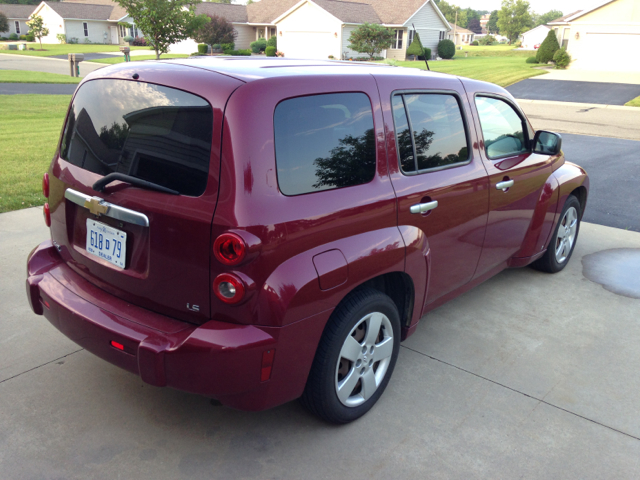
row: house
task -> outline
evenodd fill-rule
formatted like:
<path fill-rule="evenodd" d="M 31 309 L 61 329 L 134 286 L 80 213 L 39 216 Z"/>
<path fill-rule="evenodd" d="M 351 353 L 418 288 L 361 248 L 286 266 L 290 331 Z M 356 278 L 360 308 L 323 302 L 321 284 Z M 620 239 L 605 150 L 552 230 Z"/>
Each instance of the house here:
<path fill-rule="evenodd" d="M 237 32 L 236 49 L 247 49 L 252 41 L 277 35 L 278 49 L 291 58 L 304 58 L 325 59 L 331 56 L 338 58 L 361 57 L 365 55 L 348 49 L 349 37 L 352 31 L 365 22 L 379 24 L 394 29 L 394 42 L 392 47 L 383 52 L 381 56 L 405 61 L 407 48 L 413 40 L 413 25 L 419 34 L 422 44 L 435 52 L 438 42 L 445 38 L 451 28 L 433 0 L 398 0 L 392 3 L 387 0 L 263 0 L 247 6 L 203 3 L 196 6 L 196 12 L 222 16 L 232 23 Z M 170 47 L 172 53 L 190 53 L 196 51 L 195 42 L 189 40 Z"/>
<path fill-rule="evenodd" d="M 547 36 L 549 31 L 551 30 L 551 27 L 544 25 L 540 25 L 526 32 L 522 33 L 520 38 L 521 42 L 521 48 L 525 49 L 534 50 L 534 46 L 542 43 Z"/>
<path fill-rule="evenodd" d="M 452 29 L 448 34 L 448 39 L 453 41 L 455 45 L 468 45 L 475 40 L 474 39 L 475 33 L 469 30 L 458 26 L 454 24 L 450 24 Z"/>
<path fill-rule="evenodd" d="M 561 46 L 566 47 L 573 60 L 570 68 L 586 70 L 627 71 L 640 72 L 640 57 L 638 53 L 640 49 L 640 0 L 608 0 L 601 1 L 594 7 L 574 13 L 547 23 L 555 31 Z"/>
<path fill-rule="evenodd" d="M 42 1 L 35 9 L 32 14 L 42 16 L 45 25 L 49 30 L 49 34 L 41 39 L 43 43 L 60 43 L 56 35 L 65 34 L 68 43 L 74 40 L 80 43 L 124 44 L 123 38 L 128 35 L 135 37 L 142 35 L 124 9 L 111 0 L 68 0 L 59 2 Z"/>
<path fill-rule="evenodd" d="M 4 14 L 7 17 L 9 25 L 9 30 L 4 32 L 0 32 L 0 37 L 9 37 L 10 34 L 24 35 L 30 30 L 26 22 L 33 11 L 35 7 L 32 5 L 4 4 L 0 4 L 0 12 Z"/>

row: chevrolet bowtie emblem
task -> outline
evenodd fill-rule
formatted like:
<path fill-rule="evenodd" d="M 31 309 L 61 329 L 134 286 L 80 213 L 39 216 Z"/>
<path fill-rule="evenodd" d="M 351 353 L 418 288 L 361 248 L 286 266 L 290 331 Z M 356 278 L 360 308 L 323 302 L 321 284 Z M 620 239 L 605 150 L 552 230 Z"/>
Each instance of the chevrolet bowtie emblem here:
<path fill-rule="evenodd" d="M 94 215 L 98 216 L 102 214 L 106 214 L 109 208 L 108 206 L 101 203 L 103 200 L 98 197 L 93 197 L 89 200 L 85 200 L 84 207 L 88 209 Z"/>

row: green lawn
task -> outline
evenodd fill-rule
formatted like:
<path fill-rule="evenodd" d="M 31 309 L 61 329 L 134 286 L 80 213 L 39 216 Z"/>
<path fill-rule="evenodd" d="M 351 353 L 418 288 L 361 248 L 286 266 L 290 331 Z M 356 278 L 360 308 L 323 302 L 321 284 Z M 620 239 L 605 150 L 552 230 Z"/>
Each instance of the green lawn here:
<path fill-rule="evenodd" d="M 90 60 L 89 61 L 97 63 L 109 64 L 124 63 L 124 55 L 116 57 L 100 59 Z M 156 60 L 155 54 L 149 55 L 133 56 L 131 57 L 132 61 Z M 160 58 L 161 60 L 165 59 L 176 58 L 186 58 L 190 56 L 186 54 L 163 54 Z"/>
<path fill-rule="evenodd" d="M 466 58 L 459 55 L 458 50 L 455 57 L 451 60 L 430 61 L 429 65 L 432 71 L 450 74 L 490 82 L 505 87 L 522 80 L 546 73 L 544 70 L 534 69 L 538 65 L 525 63 L 524 58 L 513 56 L 470 56 Z M 398 66 L 426 69 L 424 61 L 407 61 L 398 62 Z"/>
<path fill-rule="evenodd" d="M 65 75 L 41 72 L 37 72 L 20 70 L 0 70 L 0 83 L 40 83 L 75 84 L 79 83 L 82 79 Z"/>
<path fill-rule="evenodd" d="M 0 177 L 0 213 L 44 204 L 44 198 L 41 192 L 42 176 L 47 170 L 56 148 L 66 111 L 71 97 L 64 95 L 2 95 L 2 114 L 0 116 L 0 163 L 2 170 Z"/>
<path fill-rule="evenodd" d="M 41 52 L 39 43 L 31 43 L 28 48 L 34 48 L 34 50 L 0 50 L 0 54 L 9 54 L 33 56 L 44 56 L 65 55 L 69 53 L 89 53 L 112 52 L 119 52 L 119 45 L 87 44 L 42 44 L 43 49 Z M 129 47 L 133 50 L 149 50 L 149 47 Z M 4 44 L 3 41 L 0 45 Z"/>
<path fill-rule="evenodd" d="M 640 107 L 640 96 L 630 101 L 625 104 L 627 106 Z"/>
<path fill-rule="evenodd" d="M 456 56 L 460 57 L 464 57 L 466 51 L 469 56 L 480 56 L 487 57 L 485 56 L 498 57 L 517 57 L 526 58 L 530 56 L 535 56 L 535 51 L 515 50 L 515 47 L 507 45 L 494 45 L 490 46 L 463 46 L 462 51 L 456 50 Z"/>

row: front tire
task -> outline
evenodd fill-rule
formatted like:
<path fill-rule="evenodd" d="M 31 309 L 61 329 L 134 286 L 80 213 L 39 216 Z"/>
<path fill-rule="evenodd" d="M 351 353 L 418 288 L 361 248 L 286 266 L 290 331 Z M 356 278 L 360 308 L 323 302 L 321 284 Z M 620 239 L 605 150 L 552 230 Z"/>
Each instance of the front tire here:
<path fill-rule="evenodd" d="M 389 381 L 397 359 L 400 343 L 400 321 L 398 311 L 393 301 L 386 295 L 374 289 L 364 288 L 351 293 L 338 307 L 331 316 L 319 345 L 301 401 L 306 408 L 327 422 L 341 424 L 350 422 L 367 413 L 381 396 Z"/>
<path fill-rule="evenodd" d="M 564 269 L 569 261 L 574 249 L 578 236 L 581 219 L 582 215 L 580 202 L 575 196 L 571 195 L 567 199 L 561 213 L 560 219 L 554 231 L 549 244 L 545 253 L 542 257 L 531 264 L 534 269 L 549 273 L 556 273 Z"/>

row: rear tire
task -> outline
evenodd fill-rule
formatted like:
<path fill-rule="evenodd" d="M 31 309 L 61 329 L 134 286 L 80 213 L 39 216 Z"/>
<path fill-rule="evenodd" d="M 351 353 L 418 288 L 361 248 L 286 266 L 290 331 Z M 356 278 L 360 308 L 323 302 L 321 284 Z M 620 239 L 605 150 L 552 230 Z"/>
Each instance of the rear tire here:
<path fill-rule="evenodd" d="M 575 196 L 571 195 L 567 199 L 560 216 L 560 220 L 557 225 L 551 237 L 550 242 L 545 253 L 542 257 L 531 264 L 531 267 L 537 270 L 549 273 L 556 273 L 564 269 L 571 257 L 578 237 L 580 223 L 582 215 L 580 202 Z"/>
<path fill-rule="evenodd" d="M 391 377 L 398 355 L 400 343 L 400 321 L 397 307 L 387 295 L 370 288 L 364 288 L 351 293 L 338 307 L 333 313 L 326 327 L 317 350 L 301 402 L 307 409 L 327 422 L 338 424 L 348 423 L 367 413 L 381 396 Z"/>

